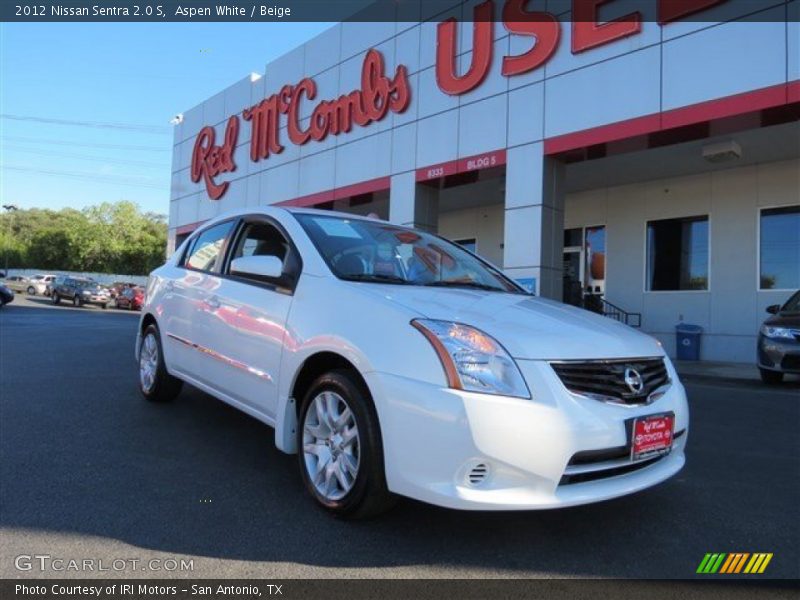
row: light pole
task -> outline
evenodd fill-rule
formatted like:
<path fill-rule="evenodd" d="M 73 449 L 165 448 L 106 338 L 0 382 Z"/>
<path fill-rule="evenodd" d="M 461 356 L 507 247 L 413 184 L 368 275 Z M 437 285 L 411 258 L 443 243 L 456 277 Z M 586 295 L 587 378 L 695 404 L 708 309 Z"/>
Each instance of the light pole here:
<path fill-rule="evenodd" d="M 5 267 L 4 276 L 7 276 L 8 272 L 8 265 L 10 249 L 10 240 L 12 231 L 11 228 L 11 220 L 9 215 L 8 219 L 7 234 L 6 246 L 5 259 Z M 18 210 L 18 206 L 11 204 L 6 204 L 1 207 L 8 213 L 14 212 Z"/>

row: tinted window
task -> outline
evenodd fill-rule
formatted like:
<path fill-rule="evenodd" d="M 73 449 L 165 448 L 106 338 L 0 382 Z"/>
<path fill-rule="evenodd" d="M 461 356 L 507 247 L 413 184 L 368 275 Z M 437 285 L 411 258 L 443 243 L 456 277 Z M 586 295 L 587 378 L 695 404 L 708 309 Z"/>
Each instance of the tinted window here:
<path fill-rule="evenodd" d="M 760 288 L 765 290 L 770 289 L 794 289 L 800 287 L 800 206 L 793 206 L 771 209 L 766 209 L 761 212 L 760 223 Z"/>
<path fill-rule="evenodd" d="M 226 238 L 233 226 L 234 222 L 230 221 L 214 226 L 202 232 L 198 236 L 192 243 L 184 259 L 183 266 L 193 269 L 205 271 L 211 271 L 215 269 L 216 263 L 224 244 Z"/>
<path fill-rule="evenodd" d="M 647 290 L 654 291 L 708 290 L 709 249 L 709 225 L 707 216 L 652 221 L 647 224 Z"/>

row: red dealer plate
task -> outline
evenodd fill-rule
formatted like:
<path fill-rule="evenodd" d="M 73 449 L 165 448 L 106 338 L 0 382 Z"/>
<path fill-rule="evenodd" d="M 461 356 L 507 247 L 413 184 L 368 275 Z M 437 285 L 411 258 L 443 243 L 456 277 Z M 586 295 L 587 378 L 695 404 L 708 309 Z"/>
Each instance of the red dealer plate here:
<path fill-rule="evenodd" d="M 668 453 L 672 447 L 674 427 L 674 414 L 660 414 L 635 419 L 633 424 L 631 457 L 633 461 L 650 458 Z"/>

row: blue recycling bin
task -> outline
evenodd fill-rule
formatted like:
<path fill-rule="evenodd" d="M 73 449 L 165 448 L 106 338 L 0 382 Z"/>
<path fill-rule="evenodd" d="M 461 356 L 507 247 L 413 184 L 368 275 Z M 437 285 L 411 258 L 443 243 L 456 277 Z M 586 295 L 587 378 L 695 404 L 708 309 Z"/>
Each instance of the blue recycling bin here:
<path fill-rule="evenodd" d="M 701 326 L 689 324 L 681 323 L 676 326 L 676 354 L 678 360 L 691 361 L 698 361 L 700 358 L 700 350 L 701 336 L 704 330 Z"/>

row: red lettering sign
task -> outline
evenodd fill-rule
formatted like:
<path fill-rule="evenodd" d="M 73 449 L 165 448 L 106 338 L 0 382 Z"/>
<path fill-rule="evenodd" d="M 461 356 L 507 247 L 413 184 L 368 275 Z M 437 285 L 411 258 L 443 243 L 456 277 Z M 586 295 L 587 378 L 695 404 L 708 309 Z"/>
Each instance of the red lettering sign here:
<path fill-rule="evenodd" d="M 494 5 L 491 0 L 487 0 L 474 8 L 473 45 L 471 64 L 464 76 L 457 76 L 457 31 L 458 23 L 454 17 L 439 24 L 437 29 L 436 72 L 437 83 L 441 90 L 450 95 L 458 95 L 466 93 L 480 85 L 488 75 L 493 53 L 493 18 Z"/>
<path fill-rule="evenodd" d="M 555 16 L 546 12 L 529 12 L 524 10 L 528 0 L 508 0 L 504 6 L 503 17 L 506 29 L 513 34 L 526 35 L 535 38 L 535 45 L 526 53 L 519 56 L 507 56 L 503 58 L 502 74 L 507 77 L 524 73 L 534 70 L 549 60 L 556 50 L 560 39 L 561 29 Z"/>
<path fill-rule="evenodd" d="M 320 102 L 313 110 L 308 126 L 304 128 L 300 121 L 300 109 L 303 102 L 316 100 L 317 86 L 313 79 L 307 78 L 294 85 L 284 86 L 280 92 L 243 111 L 243 118 L 251 123 L 252 131 L 250 155 L 254 162 L 282 152 L 284 148 L 280 141 L 280 115 L 286 115 L 288 139 L 295 145 L 303 145 L 312 140 L 321 142 L 329 135 L 337 135 L 351 131 L 354 125 L 365 126 L 385 118 L 389 112 L 402 113 L 409 107 L 411 96 L 407 68 L 401 65 L 397 67 L 394 77 L 390 79 L 386 74 L 383 56 L 374 48 L 366 53 L 361 76 L 361 88 L 334 100 Z"/>
<path fill-rule="evenodd" d="M 203 178 L 210 198 L 216 200 L 223 196 L 229 185 L 229 181 L 217 185 L 214 178 L 221 173 L 235 171 L 236 166 L 233 160 L 233 153 L 236 147 L 236 141 L 238 137 L 239 125 L 238 117 L 232 115 L 226 125 L 224 146 L 215 146 L 216 131 L 213 127 L 207 126 L 202 129 L 195 142 L 193 151 L 191 169 L 191 181 L 198 182 Z"/>
<path fill-rule="evenodd" d="M 631 35 L 638 34 L 641 30 L 641 14 L 637 11 L 606 23 L 598 23 L 598 8 L 611 0 L 573 0 L 572 47 L 572 53 L 580 53 Z"/>

